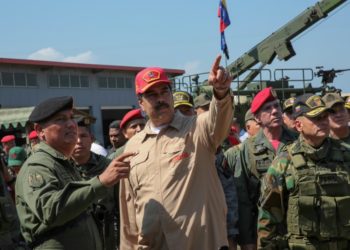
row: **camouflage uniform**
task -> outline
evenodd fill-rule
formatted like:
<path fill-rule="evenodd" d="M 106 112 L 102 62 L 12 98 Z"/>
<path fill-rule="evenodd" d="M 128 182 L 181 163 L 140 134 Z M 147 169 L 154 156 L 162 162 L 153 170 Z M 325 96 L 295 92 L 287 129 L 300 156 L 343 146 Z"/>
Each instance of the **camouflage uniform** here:
<path fill-rule="evenodd" d="M 257 205 L 260 194 L 260 180 L 271 164 L 276 155 L 275 150 L 264 134 L 261 128 L 257 135 L 249 138 L 240 145 L 241 149 L 238 155 L 230 157 L 233 159 L 228 161 L 230 168 L 235 170 L 235 182 L 238 196 L 239 226 L 239 236 L 238 241 L 240 245 L 251 244 L 256 244 L 257 238 L 257 223 L 258 209 Z M 283 128 L 279 146 L 278 147 L 277 154 L 288 144 L 295 140 L 295 134 L 288 130 Z"/>
<path fill-rule="evenodd" d="M 261 246 L 266 249 L 283 249 L 287 248 L 294 249 L 350 249 L 350 211 L 350 152 L 343 147 L 340 143 L 328 137 L 320 148 L 316 149 L 305 143 L 301 136 L 297 141 L 287 147 L 273 162 L 264 178 L 262 187 L 261 204 L 259 211 L 259 217 L 258 232 Z"/>
<path fill-rule="evenodd" d="M 90 212 L 91 204 L 105 197 L 109 189 L 102 185 L 97 176 L 87 181 L 83 181 L 77 170 L 66 157 L 42 141 L 36 151 L 23 165 L 18 175 L 16 183 L 16 206 L 21 225 L 22 234 L 25 239 L 33 248 L 40 249 L 81 249 L 90 250 L 102 249 L 102 243 L 96 223 Z"/>
<path fill-rule="evenodd" d="M 116 185 L 114 189 L 108 189 L 108 193 L 106 197 L 98 201 L 93 207 L 93 212 L 103 238 L 104 248 L 108 250 L 116 249 L 119 244 L 119 236 L 118 225 L 119 213 L 117 213 L 119 205 L 118 206 L 119 194 L 118 185 Z M 110 164 L 111 160 L 103 156 L 91 152 L 90 158 L 88 162 L 82 165 L 77 165 L 78 170 L 84 180 L 89 180 L 101 174 L 106 168 Z"/>

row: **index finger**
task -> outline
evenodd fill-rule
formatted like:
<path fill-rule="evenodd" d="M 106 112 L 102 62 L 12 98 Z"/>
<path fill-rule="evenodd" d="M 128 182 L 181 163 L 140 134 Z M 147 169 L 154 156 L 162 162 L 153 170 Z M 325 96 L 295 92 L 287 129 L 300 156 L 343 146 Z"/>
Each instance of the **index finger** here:
<path fill-rule="evenodd" d="M 221 55 L 218 55 L 215 60 L 212 66 L 211 71 L 212 72 L 216 72 L 220 65 L 221 57 Z"/>
<path fill-rule="evenodd" d="M 114 159 L 117 161 L 121 161 L 122 162 L 126 159 L 131 156 L 133 156 L 137 153 L 135 152 L 125 152 L 121 154 L 121 155 Z"/>

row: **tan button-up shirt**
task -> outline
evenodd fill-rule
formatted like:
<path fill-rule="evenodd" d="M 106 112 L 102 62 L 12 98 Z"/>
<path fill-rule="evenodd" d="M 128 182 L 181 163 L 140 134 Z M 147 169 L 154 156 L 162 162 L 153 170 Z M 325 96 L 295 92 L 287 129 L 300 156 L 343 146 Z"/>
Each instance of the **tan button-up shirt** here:
<path fill-rule="evenodd" d="M 127 144 L 124 152 L 136 151 L 140 152 L 130 160 L 131 169 L 129 179 L 122 180 L 120 190 L 121 230 L 121 249 L 175 249 L 188 250 L 192 249 L 211 250 L 227 245 L 226 220 L 226 205 L 223 191 L 215 169 L 215 155 L 216 149 L 228 133 L 233 114 L 232 95 L 227 95 L 224 99 L 220 100 L 213 99 L 210 106 L 210 111 L 195 117 L 186 117 L 176 112 L 173 120 L 169 126 L 156 135 L 150 128 L 150 123 L 147 123 L 145 129 L 133 137 Z"/>

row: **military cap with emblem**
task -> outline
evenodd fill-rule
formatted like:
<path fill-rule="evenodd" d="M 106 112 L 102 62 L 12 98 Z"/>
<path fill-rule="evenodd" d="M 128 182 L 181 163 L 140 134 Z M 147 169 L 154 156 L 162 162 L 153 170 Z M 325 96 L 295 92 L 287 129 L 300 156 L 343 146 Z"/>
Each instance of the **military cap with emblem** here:
<path fill-rule="evenodd" d="M 157 67 L 149 67 L 151 68 L 146 68 L 141 71 L 136 75 L 135 82 L 135 87 L 136 93 L 137 95 L 142 94 L 146 91 L 151 87 L 155 85 L 162 84 L 166 84 L 170 85 L 172 83 L 171 82 L 168 78 L 164 69 Z"/>
<path fill-rule="evenodd" d="M 295 97 L 291 97 L 287 99 L 283 102 L 283 112 L 290 111 L 292 111 L 293 106 L 295 99 Z"/>
<path fill-rule="evenodd" d="M 345 105 L 344 103 L 345 108 L 350 109 L 350 96 L 347 96 L 345 99 Z"/>
<path fill-rule="evenodd" d="M 205 106 L 210 104 L 211 100 L 211 98 L 208 94 L 204 93 L 203 93 L 199 95 L 194 99 L 194 107 L 196 108 Z"/>
<path fill-rule="evenodd" d="M 344 104 L 344 101 L 342 97 L 337 93 L 326 93 L 322 98 L 323 101 L 327 107 L 327 108 L 331 108 L 336 104 Z"/>
<path fill-rule="evenodd" d="M 269 88 L 266 88 L 257 93 L 253 100 L 251 104 L 251 112 L 256 115 L 259 110 L 265 103 L 276 100 L 277 98 L 276 92 L 274 91 L 272 87 L 267 87 Z"/>
<path fill-rule="evenodd" d="M 173 93 L 174 103 L 174 108 L 178 108 L 176 107 L 183 105 L 191 107 L 193 107 L 193 99 L 192 95 L 187 92 L 183 91 L 177 91 Z"/>
<path fill-rule="evenodd" d="M 73 107 L 73 98 L 70 96 L 62 96 L 60 97 L 56 97 L 47 99 L 43 101 L 36 106 L 32 112 L 29 117 L 29 121 L 37 123 L 37 122 L 41 122 L 46 121 L 51 117 L 57 113 L 64 110 L 72 109 Z"/>
<path fill-rule="evenodd" d="M 311 118 L 317 117 L 318 116 L 324 112 L 328 110 L 328 109 L 320 96 L 316 95 L 309 94 L 305 94 L 297 97 L 293 106 L 293 114 L 295 118 L 299 117 L 300 116 L 305 116 Z"/>

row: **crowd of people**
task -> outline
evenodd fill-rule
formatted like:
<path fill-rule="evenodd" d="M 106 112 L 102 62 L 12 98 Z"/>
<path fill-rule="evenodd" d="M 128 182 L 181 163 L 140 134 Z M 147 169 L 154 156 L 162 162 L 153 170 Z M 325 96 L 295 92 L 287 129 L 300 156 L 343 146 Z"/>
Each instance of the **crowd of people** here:
<path fill-rule="evenodd" d="M 0 181 L 0 249 L 171 249 L 243 249 L 350 249 L 350 128 L 350 98 L 345 98 L 336 93 L 328 93 L 323 96 L 308 93 L 280 101 L 272 87 L 265 88 L 255 95 L 242 121 L 235 118 L 230 74 L 220 65 L 220 56 L 215 59 L 207 81 L 212 87 L 212 93 L 202 93 L 194 97 L 186 91 L 174 91 L 164 69 L 155 67 L 142 69 L 135 78 L 135 91 L 140 108 L 131 110 L 120 120 L 113 121 L 109 127 L 110 148 L 106 150 L 95 142 L 89 119 L 73 116 L 74 98 L 66 96 L 51 98 L 37 104 L 29 118 L 35 129 L 28 136 L 29 148 L 17 146 L 13 135 L 4 136 L 1 140 L 2 147 Z"/>

